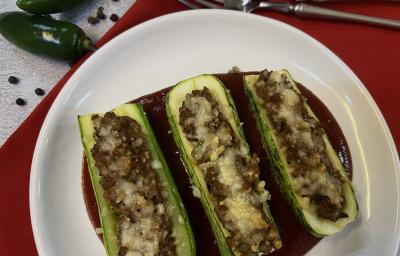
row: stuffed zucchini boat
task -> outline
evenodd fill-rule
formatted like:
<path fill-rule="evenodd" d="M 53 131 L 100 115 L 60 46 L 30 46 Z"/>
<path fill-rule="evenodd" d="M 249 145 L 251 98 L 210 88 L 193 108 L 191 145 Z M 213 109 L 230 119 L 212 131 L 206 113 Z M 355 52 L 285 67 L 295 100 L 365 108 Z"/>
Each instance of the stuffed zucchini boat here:
<path fill-rule="evenodd" d="M 269 193 L 264 189 L 265 182 L 259 180 L 258 156 L 250 154 L 233 101 L 229 93 L 214 75 L 200 75 L 200 76 L 180 82 L 168 93 L 166 109 L 171 129 L 185 166 L 192 182 L 193 194 L 200 199 L 215 236 L 218 247 L 222 255 L 264 255 L 283 246 L 267 204 Z"/>
<path fill-rule="evenodd" d="M 274 173 L 288 202 L 301 222 L 309 232 L 318 237 L 328 236 L 341 230 L 349 223 L 356 219 L 358 212 L 358 207 L 351 183 L 347 174 L 318 119 L 313 112 L 288 72 L 284 70 L 270 72 L 266 70 L 259 75 L 248 75 L 244 76 L 245 91 L 250 101 L 252 110 L 254 114 L 264 147 L 273 165 Z"/>
<path fill-rule="evenodd" d="M 91 179 L 98 207 L 102 228 L 104 245 L 109 256 L 122 255 L 195 255 L 195 244 L 188 217 L 166 162 L 147 118 L 144 112 L 139 104 L 124 104 L 105 114 L 90 114 L 78 117 L 82 141 L 87 159 Z"/>

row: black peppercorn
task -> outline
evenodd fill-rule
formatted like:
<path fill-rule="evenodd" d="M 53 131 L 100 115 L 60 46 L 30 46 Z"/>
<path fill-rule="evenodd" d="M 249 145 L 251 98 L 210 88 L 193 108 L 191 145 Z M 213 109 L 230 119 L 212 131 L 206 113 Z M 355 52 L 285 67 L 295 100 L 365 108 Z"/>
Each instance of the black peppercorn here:
<path fill-rule="evenodd" d="M 92 24 L 93 25 L 98 23 L 99 22 L 99 18 L 91 16 L 90 15 L 87 19 L 88 23 Z"/>
<path fill-rule="evenodd" d="M 45 93 L 45 91 L 44 90 L 40 88 L 36 88 L 35 90 L 35 94 L 39 96 L 43 96 Z"/>
<path fill-rule="evenodd" d="M 17 98 L 15 102 L 17 103 L 15 104 L 22 106 L 26 104 L 26 101 L 25 100 L 21 98 Z"/>
<path fill-rule="evenodd" d="M 106 16 L 103 11 L 104 11 L 104 8 L 103 7 L 99 7 L 97 11 L 97 18 L 102 20 L 106 19 Z"/>
<path fill-rule="evenodd" d="M 17 84 L 19 82 L 18 78 L 14 76 L 10 76 L 8 79 L 8 82 L 12 84 Z"/>
<path fill-rule="evenodd" d="M 113 14 L 110 16 L 110 20 L 114 22 L 117 22 L 119 18 L 117 14 Z"/>

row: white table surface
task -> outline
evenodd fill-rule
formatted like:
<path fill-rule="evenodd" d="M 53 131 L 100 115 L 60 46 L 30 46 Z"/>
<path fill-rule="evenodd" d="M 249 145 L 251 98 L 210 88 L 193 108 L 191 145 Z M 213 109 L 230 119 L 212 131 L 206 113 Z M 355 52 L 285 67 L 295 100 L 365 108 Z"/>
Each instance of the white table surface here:
<path fill-rule="evenodd" d="M 35 88 L 43 88 L 48 93 L 70 68 L 69 64 L 65 62 L 42 57 L 28 53 L 16 47 L 8 42 L 0 34 L 0 145 L 2 145 L 7 139 L 35 108 L 44 96 L 39 96 L 34 93 Z M 94 42 L 107 32 L 111 26 L 116 24 L 109 19 L 110 15 L 114 13 L 121 17 L 126 11 L 136 0 L 121 0 L 117 1 L 107 0 L 87 0 L 74 9 L 66 13 L 62 14 L 52 15 L 54 18 L 67 20 L 79 25 Z M 97 25 L 92 25 L 87 22 L 87 17 L 96 15 L 98 7 L 104 6 L 104 12 L 107 16 L 107 20 L 101 20 Z M 5 0 L 0 2 L 0 12 L 15 11 L 19 10 L 15 3 L 16 1 Z M 20 80 L 18 84 L 10 84 L 7 79 L 11 75 L 15 76 Z M 22 98 L 26 101 L 26 105 L 20 106 L 15 103 L 16 98 Z"/>

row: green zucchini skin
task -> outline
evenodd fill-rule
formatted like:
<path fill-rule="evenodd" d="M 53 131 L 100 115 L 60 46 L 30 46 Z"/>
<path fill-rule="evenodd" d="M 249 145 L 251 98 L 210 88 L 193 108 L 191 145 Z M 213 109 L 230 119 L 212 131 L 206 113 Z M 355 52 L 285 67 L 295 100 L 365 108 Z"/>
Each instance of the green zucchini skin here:
<path fill-rule="evenodd" d="M 344 211 L 349 216 L 345 218 L 341 218 L 335 222 L 325 219 L 320 218 L 310 210 L 301 207 L 291 183 L 291 179 L 287 162 L 283 152 L 279 149 L 277 140 L 274 134 L 273 128 L 269 119 L 265 112 L 259 99 L 255 91 L 254 85 L 258 79 L 259 75 L 245 75 L 244 82 L 245 92 L 249 100 L 251 109 L 253 113 L 259 131 L 261 135 L 262 143 L 265 150 L 273 167 L 273 173 L 288 203 L 303 226 L 312 234 L 317 237 L 323 237 L 331 235 L 340 231 L 348 224 L 354 221 L 358 215 L 358 206 L 352 185 L 336 152 L 334 151 L 330 142 L 326 135 L 322 136 L 330 159 L 335 166 L 345 178 L 343 186 L 345 201 Z M 300 92 L 296 85 L 295 81 L 291 77 L 288 71 L 283 69 L 278 72 L 282 75 L 285 75 L 291 83 L 296 91 Z M 309 105 L 305 102 L 305 107 L 310 115 L 318 119 L 313 112 Z"/>
<path fill-rule="evenodd" d="M 176 255 L 187 255 L 196 256 L 196 249 L 194 237 L 188 217 L 180 196 L 166 161 L 160 148 L 148 119 L 140 104 L 135 103 L 133 104 L 125 104 L 118 107 L 112 111 L 119 116 L 127 116 L 137 121 L 141 126 L 142 130 L 146 136 L 146 143 L 153 159 L 159 161 L 163 167 L 159 169 L 155 169 L 161 184 L 165 184 L 164 188 L 168 195 L 167 200 L 167 204 L 171 210 L 172 232 L 175 241 L 176 251 Z M 93 188 L 98 206 L 99 214 L 102 227 L 104 244 L 108 256 L 118 255 L 119 247 L 116 224 L 116 217 L 107 201 L 103 198 L 103 189 L 100 183 L 100 178 L 99 171 L 91 154 L 91 150 L 95 143 L 93 138 L 94 128 L 91 118 L 93 114 L 78 116 L 78 118 L 82 142 L 86 156 Z"/>
<path fill-rule="evenodd" d="M 199 198 L 201 202 L 211 226 L 213 232 L 221 255 L 226 256 L 235 254 L 231 249 L 226 241 L 227 231 L 219 220 L 213 208 L 213 203 L 210 199 L 206 183 L 201 173 L 201 171 L 191 159 L 191 151 L 185 136 L 179 125 L 179 109 L 186 94 L 196 89 L 203 89 L 205 85 L 211 91 L 212 95 L 222 101 L 225 114 L 229 113 L 228 120 L 237 135 L 245 150 L 249 150 L 244 134 L 236 108 L 232 98 L 229 92 L 218 78 L 212 75 L 204 74 L 183 81 L 174 86 L 172 90 L 168 93 L 166 104 L 166 111 L 172 134 L 177 146 L 184 165 L 190 178 L 193 188 L 194 195 Z M 269 221 L 274 227 L 276 231 L 278 230 L 272 216 L 267 203 L 263 203 L 263 211 Z"/>

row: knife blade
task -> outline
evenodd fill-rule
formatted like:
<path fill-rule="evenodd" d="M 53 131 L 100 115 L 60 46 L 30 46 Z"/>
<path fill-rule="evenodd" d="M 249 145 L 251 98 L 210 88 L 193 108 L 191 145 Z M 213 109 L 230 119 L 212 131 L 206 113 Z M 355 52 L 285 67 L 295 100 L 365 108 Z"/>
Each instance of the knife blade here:
<path fill-rule="evenodd" d="M 252 12 L 258 9 L 266 9 L 283 13 L 295 15 L 300 18 L 304 18 L 321 19 L 337 21 L 353 22 L 378 26 L 400 30 L 400 21 L 363 15 L 345 12 L 302 3 L 295 3 L 297 4 L 271 1 L 266 1 L 236 0 L 224 0 L 224 9 L 230 7 L 228 8 L 235 10 L 247 12 Z M 227 6 L 225 7 L 225 2 Z"/>

